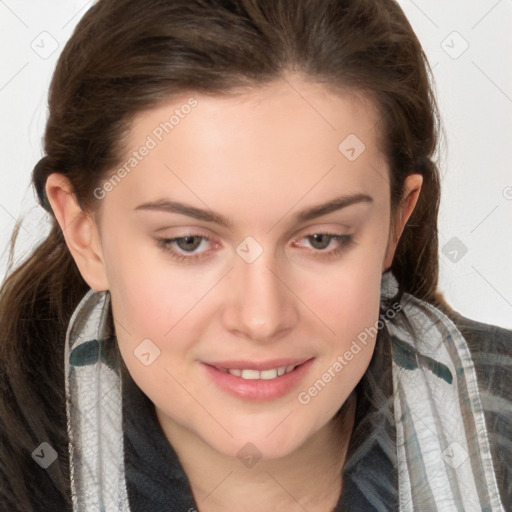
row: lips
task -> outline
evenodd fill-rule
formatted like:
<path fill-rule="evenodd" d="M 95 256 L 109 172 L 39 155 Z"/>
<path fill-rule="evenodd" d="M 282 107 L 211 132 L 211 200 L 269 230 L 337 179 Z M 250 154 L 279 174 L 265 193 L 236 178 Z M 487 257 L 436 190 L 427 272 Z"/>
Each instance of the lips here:
<path fill-rule="evenodd" d="M 201 367 L 205 370 L 207 376 L 217 387 L 233 396 L 245 400 L 266 401 L 280 398 L 289 394 L 293 389 L 297 389 L 313 364 L 314 357 L 303 359 L 278 359 L 259 362 L 243 360 L 231 361 L 218 361 L 210 363 L 201 363 Z M 284 368 L 286 372 L 277 376 L 277 371 Z M 241 372 L 240 376 L 236 375 L 236 370 Z M 288 373 L 285 368 L 291 368 Z"/>

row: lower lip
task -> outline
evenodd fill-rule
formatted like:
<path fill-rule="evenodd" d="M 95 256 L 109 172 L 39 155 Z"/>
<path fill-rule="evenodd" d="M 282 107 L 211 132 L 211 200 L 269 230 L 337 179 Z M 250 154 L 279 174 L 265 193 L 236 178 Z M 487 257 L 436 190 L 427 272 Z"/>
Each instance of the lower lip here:
<path fill-rule="evenodd" d="M 310 359 L 296 367 L 293 371 L 270 380 L 257 379 L 251 380 L 247 380 L 222 371 L 208 364 L 201 363 L 209 376 L 219 388 L 238 398 L 249 400 L 262 401 L 274 400 L 284 396 L 297 387 L 308 371 L 312 364 L 314 359 Z"/>

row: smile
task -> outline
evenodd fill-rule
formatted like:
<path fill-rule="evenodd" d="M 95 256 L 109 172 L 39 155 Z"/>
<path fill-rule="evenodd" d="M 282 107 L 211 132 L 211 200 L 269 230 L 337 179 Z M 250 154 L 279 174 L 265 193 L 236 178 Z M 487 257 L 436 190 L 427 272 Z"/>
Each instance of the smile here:
<path fill-rule="evenodd" d="M 216 368 L 219 370 L 241 378 L 247 380 L 272 380 L 291 372 L 299 365 L 290 365 L 262 371 L 251 369 L 238 369 Z"/>
<path fill-rule="evenodd" d="M 206 374 L 208 381 L 212 383 L 220 390 L 239 399 L 255 401 L 268 401 L 284 397 L 298 389 L 309 372 L 315 359 L 313 357 L 308 359 L 282 360 L 263 363 L 259 363 L 244 361 L 234 361 L 222 363 L 200 363 Z"/>

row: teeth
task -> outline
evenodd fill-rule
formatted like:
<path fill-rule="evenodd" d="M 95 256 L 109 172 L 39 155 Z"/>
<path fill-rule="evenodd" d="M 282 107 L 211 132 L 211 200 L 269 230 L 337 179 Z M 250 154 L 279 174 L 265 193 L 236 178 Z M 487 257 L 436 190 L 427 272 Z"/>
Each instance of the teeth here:
<path fill-rule="evenodd" d="M 297 366 L 292 365 L 283 367 L 261 371 L 250 369 L 219 369 L 232 375 L 248 380 L 271 380 L 283 375 L 286 373 L 289 373 Z"/>
<path fill-rule="evenodd" d="M 240 375 L 243 379 L 250 380 L 255 380 L 260 378 L 260 372 L 256 370 L 249 369 L 245 369 L 241 371 L 241 375 Z"/>
<path fill-rule="evenodd" d="M 259 372 L 260 378 L 260 379 L 265 380 L 270 380 L 275 379 L 278 375 L 278 369 L 269 369 L 271 370 L 267 370 Z"/>

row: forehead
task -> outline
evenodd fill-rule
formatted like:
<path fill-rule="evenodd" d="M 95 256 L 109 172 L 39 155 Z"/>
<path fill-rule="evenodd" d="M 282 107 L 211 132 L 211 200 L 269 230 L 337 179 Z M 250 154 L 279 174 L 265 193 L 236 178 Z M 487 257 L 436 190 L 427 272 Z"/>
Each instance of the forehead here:
<path fill-rule="evenodd" d="M 240 197 L 240 208 L 249 201 L 265 208 L 271 203 L 277 201 L 290 207 L 304 197 L 303 207 L 314 202 L 316 197 L 325 200 L 327 194 L 336 195 L 360 192 L 380 195 L 386 183 L 387 166 L 377 144 L 379 117 L 376 107 L 369 98 L 351 93 L 337 93 L 319 84 L 295 80 L 283 80 L 235 95 L 184 94 L 136 116 L 126 139 L 128 151 L 122 163 L 133 160 L 133 153 L 147 147 L 142 158 L 138 158 L 122 183 L 111 195 L 112 200 L 124 194 L 132 209 L 139 202 L 168 197 L 174 192 L 198 202 L 218 204 L 219 197 L 230 200 L 234 205 Z"/>

